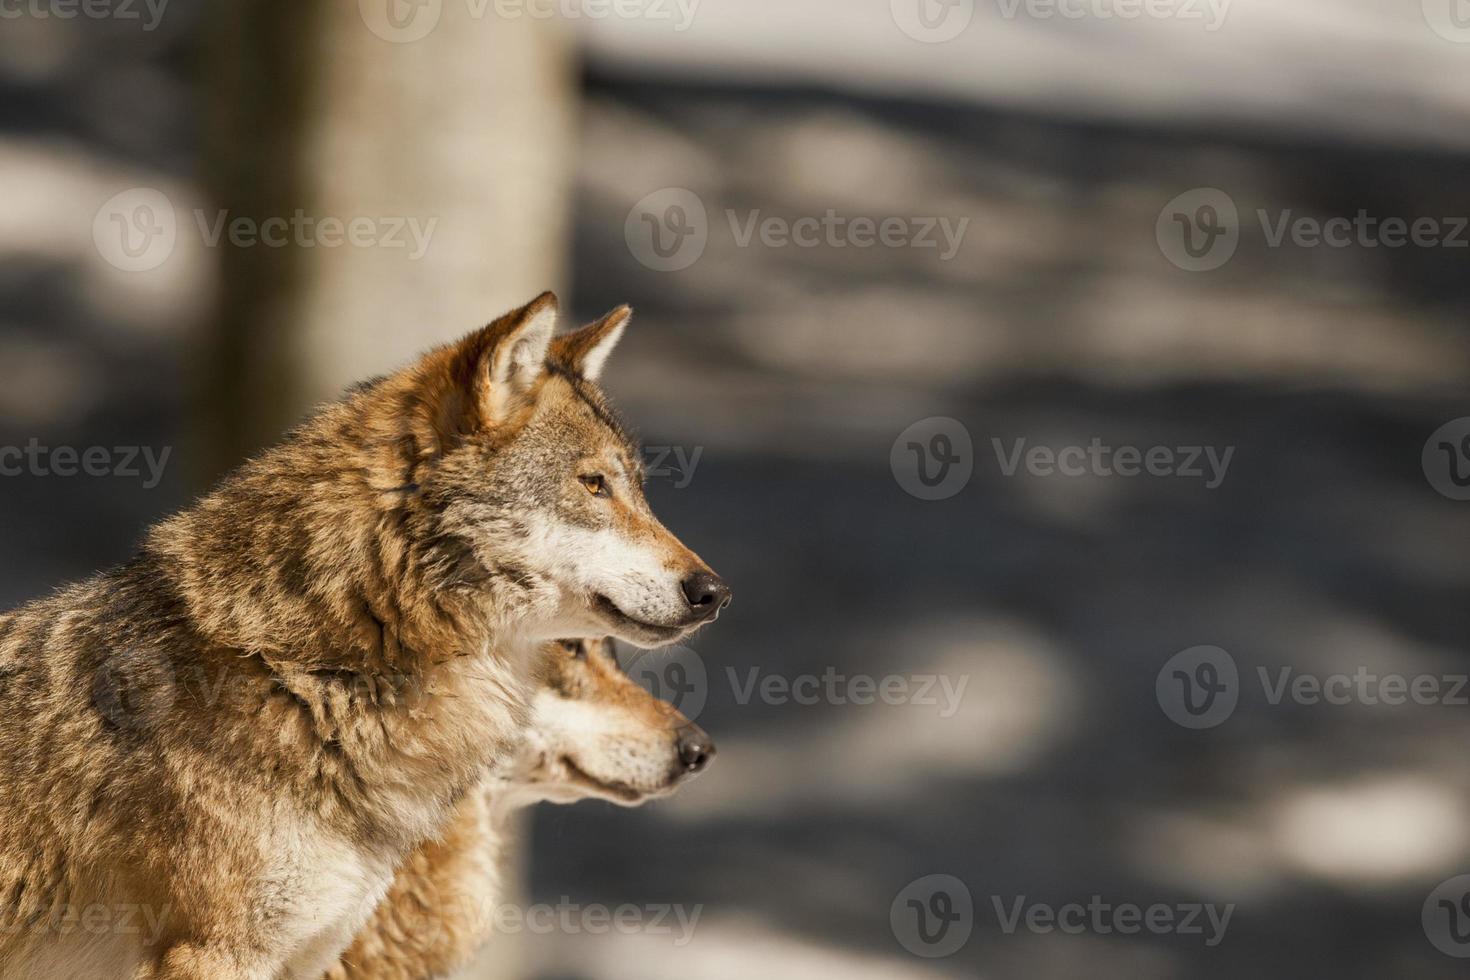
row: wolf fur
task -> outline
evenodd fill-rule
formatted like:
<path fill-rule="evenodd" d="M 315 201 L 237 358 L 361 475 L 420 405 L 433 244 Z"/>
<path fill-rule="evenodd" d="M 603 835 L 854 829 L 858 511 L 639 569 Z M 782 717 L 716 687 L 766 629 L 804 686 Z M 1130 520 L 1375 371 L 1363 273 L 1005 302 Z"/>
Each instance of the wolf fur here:
<path fill-rule="evenodd" d="M 629 319 L 626 308 L 553 342 L 557 302 L 547 294 L 456 343 L 438 348 L 399 372 L 359 386 L 227 479 L 198 504 L 153 528 L 133 561 L 0 617 L 0 980 L 87 977 L 139 980 L 315 980 L 339 959 L 410 853 L 439 832 L 490 767 L 512 756 L 524 732 L 538 644 L 562 636 L 611 634 L 644 646 L 676 641 L 712 618 L 729 598 L 722 585 L 694 605 L 680 585 L 710 570 L 653 518 L 640 490 L 638 452 L 596 386 L 597 375 Z M 152 930 L 87 929 L 88 912 L 148 911 Z"/>
<path fill-rule="evenodd" d="M 440 838 L 424 843 L 397 872 L 389 892 L 327 980 L 421 980 L 454 975 L 493 935 L 499 903 L 506 901 L 501 876 L 513 835 L 510 819 L 522 808 L 542 800 L 566 804 L 594 797 L 630 807 L 674 792 L 687 778 L 702 770 L 715 751 L 711 740 L 672 705 L 654 697 L 622 673 L 608 641 L 590 640 L 554 643 L 547 649 L 524 741 L 512 760 L 491 774 L 480 788 L 466 797 Z M 698 762 L 687 750 L 698 744 Z"/>

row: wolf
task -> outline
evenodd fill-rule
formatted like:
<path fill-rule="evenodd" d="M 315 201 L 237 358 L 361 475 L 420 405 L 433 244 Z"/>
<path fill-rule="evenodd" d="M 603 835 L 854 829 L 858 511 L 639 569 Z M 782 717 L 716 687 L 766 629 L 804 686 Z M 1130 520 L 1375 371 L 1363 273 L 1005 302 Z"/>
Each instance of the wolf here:
<path fill-rule="evenodd" d="M 604 639 L 562 641 L 547 646 L 522 747 L 463 802 L 440 838 L 422 844 L 398 871 L 388 893 L 327 980 L 418 980 L 455 975 L 491 937 L 502 893 L 501 872 L 510 843 L 510 819 L 522 808 L 544 800 L 564 804 L 594 798 L 629 807 L 674 793 L 685 781 L 706 769 L 717 752 L 712 739 L 671 704 L 652 696 L 621 671 L 611 643 Z"/>
<path fill-rule="evenodd" d="M 549 293 L 396 372 L 353 388 L 186 510 L 152 528 L 132 561 L 0 617 L 0 978 L 126 978 L 130 980 L 315 980 L 337 962 L 413 850 L 436 835 L 487 770 L 514 753 L 529 720 L 528 697 L 540 644 L 560 637 L 610 635 L 645 648 L 675 642 L 715 619 L 731 598 L 727 585 L 653 516 L 642 492 L 640 454 L 597 382 L 632 313 L 624 306 L 580 330 L 555 337 L 558 303 Z M 152 929 L 88 928 L 119 908 L 141 909 Z"/>

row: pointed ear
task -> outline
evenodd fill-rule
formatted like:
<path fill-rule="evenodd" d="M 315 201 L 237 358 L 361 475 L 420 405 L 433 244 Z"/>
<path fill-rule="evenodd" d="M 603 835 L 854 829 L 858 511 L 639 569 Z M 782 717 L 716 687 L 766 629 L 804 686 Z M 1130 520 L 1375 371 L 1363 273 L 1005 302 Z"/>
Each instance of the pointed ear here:
<path fill-rule="evenodd" d="M 523 402 L 525 395 L 542 379 L 560 305 L 552 292 L 545 292 L 524 307 L 501 318 L 488 328 L 490 335 L 477 364 L 475 378 L 476 398 L 483 419 L 491 425 L 503 421 Z"/>
<path fill-rule="evenodd" d="M 572 373 L 595 382 L 600 378 L 607 359 L 620 340 L 632 315 L 632 309 L 626 304 L 615 309 L 596 322 L 571 333 L 557 338 L 553 344 L 552 357 Z"/>

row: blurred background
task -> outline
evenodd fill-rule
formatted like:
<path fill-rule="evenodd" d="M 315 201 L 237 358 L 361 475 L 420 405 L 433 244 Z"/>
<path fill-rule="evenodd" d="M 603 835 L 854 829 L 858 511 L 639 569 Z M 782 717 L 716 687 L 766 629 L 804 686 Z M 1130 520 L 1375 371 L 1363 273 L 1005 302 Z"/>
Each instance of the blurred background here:
<path fill-rule="evenodd" d="M 273 0 L 0 0 L 0 599 L 9 607 L 127 557 L 147 525 L 177 508 L 324 398 L 553 287 L 577 323 L 629 301 L 638 313 L 607 384 L 648 447 L 654 509 L 735 587 L 737 602 L 688 649 L 624 661 L 716 735 L 718 763 L 677 798 L 633 812 L 593 803 L 534 812 L 524 859 L 526 900 L 558 907 L 639 905 L 642 928 L 522 936 L 490 951 L 472 976 L 575 980 L 1063 978 L 1463 977 L 1470 939 L 1470 688 L 1470 488 L 1470 8 L 1461 0 L 401 0 L 305 4 Z"/>

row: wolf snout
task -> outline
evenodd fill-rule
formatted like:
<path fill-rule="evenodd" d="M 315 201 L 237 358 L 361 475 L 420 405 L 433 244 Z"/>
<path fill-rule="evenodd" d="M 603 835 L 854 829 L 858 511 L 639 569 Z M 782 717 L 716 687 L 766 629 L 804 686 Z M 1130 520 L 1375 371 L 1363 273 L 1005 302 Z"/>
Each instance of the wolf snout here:
<path fill-rule="evenodd" d="M 701 570 L 684 579 L 681 583 L 681 589 L 688 604 L 692 618 L 696 621 L 714 620 L 731 601 L 732 593 L 722 580 L 709 571 Z"/>
<path fill-rule="evenodd" d="M 716 748 L 710 736 L 697 726 L 691 724 L 679 729 L 677 746 L 680 760 L 686 775 L 695 775 L 706 769 L 716 754 Z"/>

